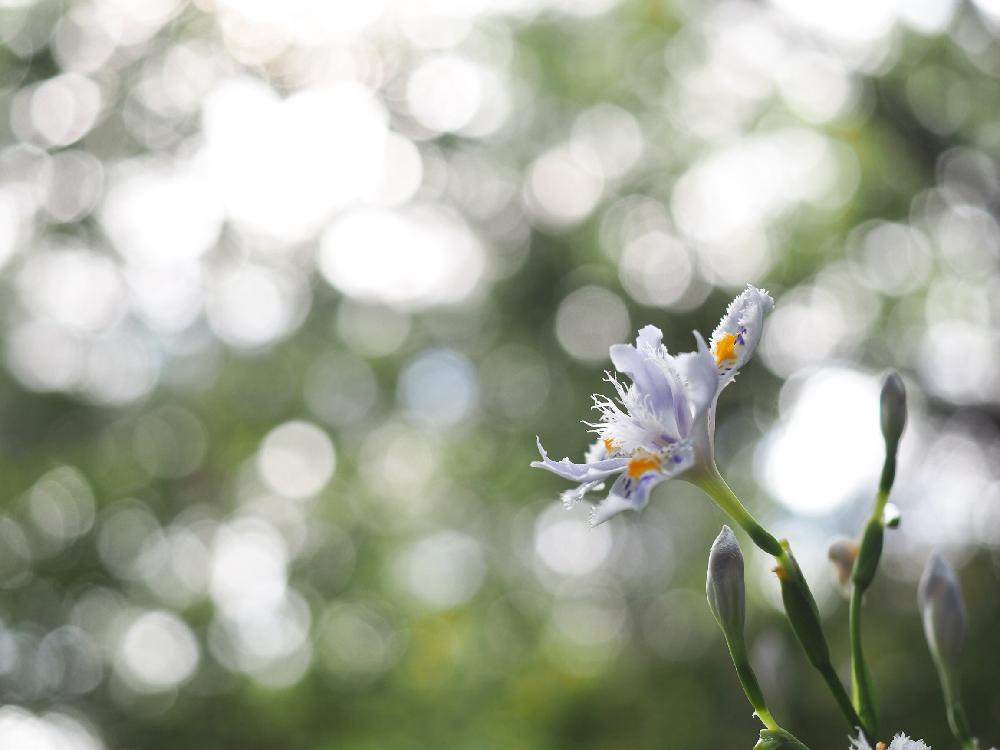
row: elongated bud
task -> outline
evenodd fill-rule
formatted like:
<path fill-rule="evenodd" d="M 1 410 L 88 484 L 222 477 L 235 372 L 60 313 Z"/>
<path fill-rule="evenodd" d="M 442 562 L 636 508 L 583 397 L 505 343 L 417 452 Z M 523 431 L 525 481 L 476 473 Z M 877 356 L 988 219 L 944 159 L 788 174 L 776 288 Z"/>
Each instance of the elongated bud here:
<path fill-rule="evenodd" d="M 898 444 L 906 424 L 907 412 L 905 387 L 902 379 L 896 371 L 888 371 L 883 380 L 880 400 L 881 420 L 881 430 L 887 446 L 894 452 Z"/>
<path fill-rule="evenodd" d="M 760 738 L 753 750 L 809 750 L 806 746 L 785 730 L 772 730 L 766 729 L 760 731 Z"/>
<path fill-rule="evenodd" d="M 863 591 L 867 589 L 873 580 L 880 558 L 883 544 L 884 530 L 880 519 L 870 521 L 866 526 L 859 549 L 858 558 L 852 574 L 852 582 Z"/>
<path fill-rule="evenodd" d="M 907 415 L 905 387 L 901 378 L 895 371 L 891 371 L 884 377 L 880 400 L 881 428 L 885 444 L 885 458 L 879 484 L 879 502 L 884 504 L 895 480 L 898 445 L 904 429 Z"/>
<path fill-rule="evenodd" d="M 735 536 L 729 526 L 724 526 L 710 549 L 706 588 L 708 602 L 713 613 L 728 640 L 738 637 L 742 641 L 745 617 L 744 558 Z"/>
<path fill-rule="evenodd" d="M 918 601 L 922 616 L 925 634 L 931 652 L 942 668 L 952 670 L 957 666 L 966 635 L 966 614 L 963 598 L 957 577 L 953 569 L 936 551 L 930 557 L 922 575 L 918 590 Z"/>
<path fill-rule="evenodd" d="M 723 632 L 739 680 L 746 696 L 757 716 L 768 729 L 780 730 L 768 708 L 758 681 L 749 661 L 744 636 L 745 610 L 744 561 L 738 542 L 729 526 L 724 526 L 710 549 L 706 589 L 709 605 Z"/>
<path fill-rule="evenodd" d="M 794 633 L 802 646 L 811 664 L 819 668 L 826 666 L 830 663 L 829 649 L 821 627 L 817 605 L 794 557 L 786 546 L 774 571 L 778 577 L 784 606 Z"/>
<path fill-rule="evenodd" d="M 979 744 L 972 734 L 961 697 L 959 674 L 959 661 L 966 634 L 966 613 L 960 586 L 954 570 L 939 554 L 933 553 L 928 561 L 921 578 L 918 590 L 918 602 L 921 612 L 926 640 L 938 671 L 946 707 L 948 722 L 953 734 L 959 745 L 967 750 L 978 750 Z"/>

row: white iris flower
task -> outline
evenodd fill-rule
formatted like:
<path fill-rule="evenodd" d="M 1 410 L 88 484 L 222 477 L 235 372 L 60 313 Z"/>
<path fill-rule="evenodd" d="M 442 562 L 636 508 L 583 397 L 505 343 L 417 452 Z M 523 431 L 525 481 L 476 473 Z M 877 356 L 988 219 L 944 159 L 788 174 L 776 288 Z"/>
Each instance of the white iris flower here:
<path fill-rule="evenodd" d="M 715 407 L 719 395 L 752 356 L 760 340 L 765 315 L 773 308 L 773 300 L 765 291 L 749 286 L 731 303 L 707 345 L 699 332 L 694 332 L 697 348 L 692 352 L 671 356 L 662 342 L 662 332 L 650 324 L 639 331 L 635 344 L 613 345 L 610 350 L 611 361 L 618 373 L 632 381 L 626 386 L 613 374 L 607 375 L 619 398 L 594 395 L 594 408 L 601 414 L 598 423 L 586 423 L 598 437 L 582 463 L 551 460 L 538 440 L 542 460 L 531 463 L 579 484 L 576 488 L 562 493 L 562 500 L 569 506 L 583 499 L 588 492 L 601 490 L 606 480 L 616 477 L 609 494 L 594 510 L 590 521 L 598 525 L 626 509 L 639 510 L 647 504 L 650 492 L 659 483 L 671 477 L 695 481 L 715 471 L 714 449 Z"/>
<path fill-rule="evenodd" d="M 869 745 L 860 732 L 858 738 L 851 738 L 851 745 L 849 750 L 931 750 L 927 744 L 920 740 L 914 740 L 909 738 L 904 734 L 897 734 L 888 746 L 881 742 L 877 743 L 874 749 Z"/>

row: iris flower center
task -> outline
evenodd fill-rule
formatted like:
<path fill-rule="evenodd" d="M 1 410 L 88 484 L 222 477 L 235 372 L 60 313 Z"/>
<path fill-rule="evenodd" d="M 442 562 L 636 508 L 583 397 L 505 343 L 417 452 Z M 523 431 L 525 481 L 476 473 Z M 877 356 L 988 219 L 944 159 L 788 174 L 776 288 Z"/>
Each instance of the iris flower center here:
<path fill-rule="evenodd" d="M 647 453 L 641 453 L 631 459 L 628 464 L 628 475 L 632 478 L 638 478 L 650 471 L 659 471 L 661 467 L 661 459 L 655 455 Z"/>

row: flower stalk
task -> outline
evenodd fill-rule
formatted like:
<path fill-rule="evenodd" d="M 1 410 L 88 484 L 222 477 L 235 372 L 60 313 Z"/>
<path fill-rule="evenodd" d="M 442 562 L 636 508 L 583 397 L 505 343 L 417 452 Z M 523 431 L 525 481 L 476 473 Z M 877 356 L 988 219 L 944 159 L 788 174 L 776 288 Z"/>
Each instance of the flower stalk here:
<path fill-rule="evenodd" d="M 718 506 L 725 513 L 746 532 L 759 548 L 776 558 L 782 554 L 783 548 L 776 538 L 757 521 L 736 495 L 718 470 L 717 466 L 714 462 L 706 471 L 687 479 L 707 494 Z"/>
<path fill-rule="evenodd" d="M 978 741 L 973 735 L 962 701 L 957 678 L 954 674 L 943 670 L 939 667 L 939 674 L 941 681 L 945 704 L 948 723 L 953 735 L 963 750 L 981 750 Z"/>
<path fill-rule="evenodd" d="M 878 507 L 866 526 L 852 575 L 849 611 L 849 626 L 851 655 L 852 701 L 861 721 L 860 725 L 868 735 L 874 736 L 878 729 L 878 712 L 873 681 L 864 656 L 861 619 L 863 598 L 873 579 L 881 554 L 884 534 L 881 511 Z"/>
<path fill-rule="evenodd" d="M 899 443 L 905 427 L 907 415 L 905 386 L 898 373 L 891 371 L 884 377 L 880 398 L 880 421 L 885 447 L 885 456 L 879 485 L 872 513 L 865 527 L 851 575 L 851 588 L 849 620 L 851 655 L 852 702 L 861 720 L 861 726 L 871 737 L 878 732 L 878 710 L 873 682 L 864 654 L 862 639 L 862 607 L 864 595 L 874 579 L 883 549 L 886 507 L 895 477 Z"/>

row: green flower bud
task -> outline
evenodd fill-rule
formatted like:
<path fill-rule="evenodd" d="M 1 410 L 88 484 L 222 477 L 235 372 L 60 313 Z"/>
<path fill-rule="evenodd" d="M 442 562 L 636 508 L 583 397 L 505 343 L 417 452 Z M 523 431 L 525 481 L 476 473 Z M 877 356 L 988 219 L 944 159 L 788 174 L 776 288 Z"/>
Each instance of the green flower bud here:
<path fill-rule="evenodd" d="M 708 602 L 713 613 L 728 640 L 737 637 L 742 641 L 745 617 L 744 558 L 735 536 L 729 526 L 724 526 L 710 549 L 706 588 Z"/>
<path fill-rule="evenodd" d="M 817 606 L 797 562 L 786 547 L 778 561 L 775 571 L 779 579 L 783 603 L 793 631 L 803 648 L 811 664 L 819 668 L 827 666 L 830 662 L 829 649 L 821 627 Z"/>
<path fill-rule="evenodd" d="M 881 429 L 887 446 L 891 446 L 894 453 L 906 424 L 907 414 L 905 386 L 902 379 L 896 371 L 890 371 L 884 376 L 880 399 L 881 421 Z"/>
<path fill-rule="evenodd" d="M 753 750 L 808 750 L 808 748 L 791 734 L 784 730 L 772 730 L 766 729 L 760 731 L 760 738 Z"/>
<path fill-rule="evenodd" d="M 884 531 L 880 518 L 867 523 L 860 546 L 857 561 L 853 569 L 852 578 L 853 583 L 863 591 L 867 589 L 873 580 L 880 559 L 883 543 Z"/>
<path fill-rule="evenodd" d="M 921 612 L 925 634 L 931 652 L 941 667 L 950 670 L 956 667 L 963 647 L 966 634 L 966 614 L 963 598 L 957 577 L 953 569 L 936 551 L 930 557 L 922 575 L 918 590 L 918 601 Z"/>

